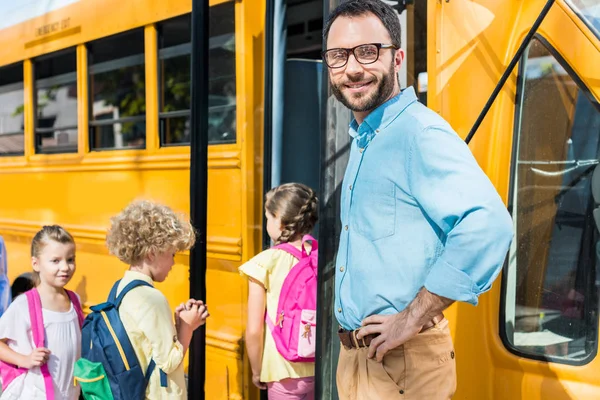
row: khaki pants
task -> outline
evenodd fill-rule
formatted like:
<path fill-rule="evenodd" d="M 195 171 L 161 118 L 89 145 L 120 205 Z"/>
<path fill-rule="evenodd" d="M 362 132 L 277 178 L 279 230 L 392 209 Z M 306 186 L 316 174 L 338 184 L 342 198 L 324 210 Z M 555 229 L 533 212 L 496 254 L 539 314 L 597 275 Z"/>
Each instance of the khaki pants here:
<path fill-rule="evenodd" d="M 381 363 L 367 358 L 368 348 L 352 349 L 341 348 L 337 370 L 337 387 L 340 400 L 444 400 L 451 399 L 456 389 L 456 366 L 453 345 L 448 326 L 448 321 L 444 319 L 436 326 L 418 335 L 399 347 L 388 352 Z"/>

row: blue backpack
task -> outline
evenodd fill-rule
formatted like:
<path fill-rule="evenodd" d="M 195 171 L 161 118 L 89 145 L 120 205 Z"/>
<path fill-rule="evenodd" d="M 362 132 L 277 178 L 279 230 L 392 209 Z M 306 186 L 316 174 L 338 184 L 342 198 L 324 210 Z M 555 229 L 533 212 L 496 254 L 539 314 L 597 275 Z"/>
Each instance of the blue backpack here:
<path fill-rule="evenodd" d="M 118 309 L 125 295 L 131 290 L 139 286 L 153 286 L 143 280 L 134 280 L 125 286 L 117 298 L 116 293 L 120 280 L 115 283 L 106 302 L 91 307 L 92 313 L 87 316 L 82 327 L 82 343 L 81 358 L 75 363 L 74 376 L 75 382 L 80 384 L 84 398 L 98 400 L 141 400 L 145 399 L 146 390 L 150 377 L 156 366 L 155 362 L 151 359 L 147 371 L 143 372 L 119 315 Z M 161 386 L 167 387 L 167 376 L 161 369 L 160 374 Z"/>

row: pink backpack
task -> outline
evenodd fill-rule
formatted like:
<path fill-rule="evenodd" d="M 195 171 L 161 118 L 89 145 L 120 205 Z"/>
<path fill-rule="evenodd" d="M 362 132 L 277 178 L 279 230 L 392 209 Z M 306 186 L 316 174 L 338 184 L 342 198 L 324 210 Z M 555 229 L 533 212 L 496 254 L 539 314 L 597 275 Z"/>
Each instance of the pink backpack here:
<path fill-rule="evenodd" d="M 278 351 L 286 360 L 294 362 L 314 362 L 316 345 L 316 311 L 317 289 L 318 245 L 317 241 L 310 235 L 305 235 L 302 240 L 302 251 L 287 242 L 273 247 L 287 252 L 299 260 L 289 272 L 284 281 L 280 294 L 277 311 L 277 320 L 274 324 L 266 313 L 265 319 L 274 339 Z M 305 252 L 305 241 L 312 241 L 312 249 L 309 255 Z"/>
<path fill-rule="evenodd" d="M 36 347 L 46 347 L 45 340 L 45 331 L 44 327 L 41 300 L 38 292 L 35 288 L 24 293 L 27 298 L 33 339 Z M 14 365 L 0 361 L 0 374 L 2 378 L 2 387 L 4 391 L 12 381 L 29 370 L 25 368 L 20 368 Z M 54 400 L 54 392 L 52 378 L 49 372 L 47 364 L 43 364 L 40 368 L 44 381 L 46 392 L 46 398 L 49 400 Z M 78 317 L 80 327 L 82 326 L 84 318 L 80 303 L 74 292 L 66 290 L 76 312 Z"/>

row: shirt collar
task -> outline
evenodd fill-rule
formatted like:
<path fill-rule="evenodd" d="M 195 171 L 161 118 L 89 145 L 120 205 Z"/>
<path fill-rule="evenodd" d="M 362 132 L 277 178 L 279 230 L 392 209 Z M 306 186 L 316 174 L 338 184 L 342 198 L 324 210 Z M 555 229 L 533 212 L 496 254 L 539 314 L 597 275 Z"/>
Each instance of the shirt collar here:
<path fill-rule="evenodd" d="M 358 141 L 359 147 L 365 147 L 380 130 L 384 129 L 396 118 L 411 104 L 417 100 L 414 88 L 410 86 L 401 91 L 399 94 L 385 102 L 374 110 L 364 119 L 362 124 L 358 125 L 356 118 L 351 121 L 349 132 L 350 136 Z"/>
<path fill-rule="evenodd" d="M 137 271 L 133 271 L 129 270 L 127 272 L 126 270 L 124 277 L 127 281 L 140 280 L 144 281 L 154 286 L 152 279 L 147 275 Z"/>

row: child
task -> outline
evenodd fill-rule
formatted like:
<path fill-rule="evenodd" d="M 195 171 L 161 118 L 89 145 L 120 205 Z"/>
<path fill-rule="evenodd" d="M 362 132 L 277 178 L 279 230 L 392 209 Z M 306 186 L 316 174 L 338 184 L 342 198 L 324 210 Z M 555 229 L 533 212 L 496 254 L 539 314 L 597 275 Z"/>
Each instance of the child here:
<path fill-rule="evenodd" d="M 14 280 L 11 286 L 11 295 L 13 300 L 20 295 L 30 290 L 35 287 L 35 283 L 33 279 L 33 275 L 27 272 L 20 275 Z"/>
<path fill-rule="evenodd" d="M 32 240 L 31 251 L 33 274 L 38 285 L 32 292 L 37 291 L 41 303 L 44 335 L 46 340 L 46 347 L 36 347 L 32 339 L 33 332 L 28 299 L 25 295 L 16 297 L 0 320 L 0 359 L 3 363 L 2 368 L 4 383 L 4 390 L 0 399 L 47 399 L 47 389 L 53 387 L 54 399 L 75 400 L 79 395 L 79 388 L 73 385 L 73 365 L 80 355 L 81 332 L 80 326 L 83 316 L 80 310 L 79 300 L 73 293 L 69 295 L 64 287 L 71 279 L 75 271 L 75 243 L 73 237 L 62 227 L 54 225 L 43 227 Z M 51 375 L 52 386 L 46 386 L 44 375 Z M 9 383 L 7 377 L 12 372 L 18 371 L 16 376 Z"/>
<path fill-rule="evenodd" d="M 151 359 L 156 362 L 156 368 L 150 378 L 146 393 L 146 399 L 187 399 L 187 393 L 183 367 L 183 359 L 191 340 L 193 331 L 205 323 L 208 313 L 207 309 L 203 302 L 191 299 L 175 308 L 175 326 L 167 299 L 159 290 L 153 287 L 141 286 L 132 290 L 124 297 L 119 309 L 119 315 L 139 361 L 142 371 L 146 371 Z M 107 235 L 107 247 L 111 253 L 130 266 L 119 283 L 117 295 L 132 280 L 142 280 L 151 284 L 164 281 L 174 264 L 174 257 L 177 252 L 190 249 L 195 241 L 195 234 L 190 223 L 181 219 L 168 207 L 148 201 L 135 201 L 127 206 L 121 213 L 111 219 L 111 226 Z M 159 368 L 167 375 L 167 387 L 161 387 Z"/>
<path fill-rule="evenodd" d="M 314 362 L 289 362 L 278 351 L 274 340 L 270 332 L 265 333 L 265 308 L 271 321 L 276 321 L 279 296 L 286 276 L 298 260 L 286 251 L 279 249 L 268 249 L 257 255 L 239 268 L 240 273 L 247 276 L 249 280 L 248 317 L 246 332 L 246 345 L 252 372 L 252 381 L 257 387 L 268 390 L 269 400 L 288 399 L 314 399 Z M 318 200 L 313 190 L 303 184 L 289 183 L 272 189 L 266 195 L 265 210 L 268 234 L 276 244 L 288 243 L 301 250 L 303 236 L 310 233 L 318 220 Z"/>

